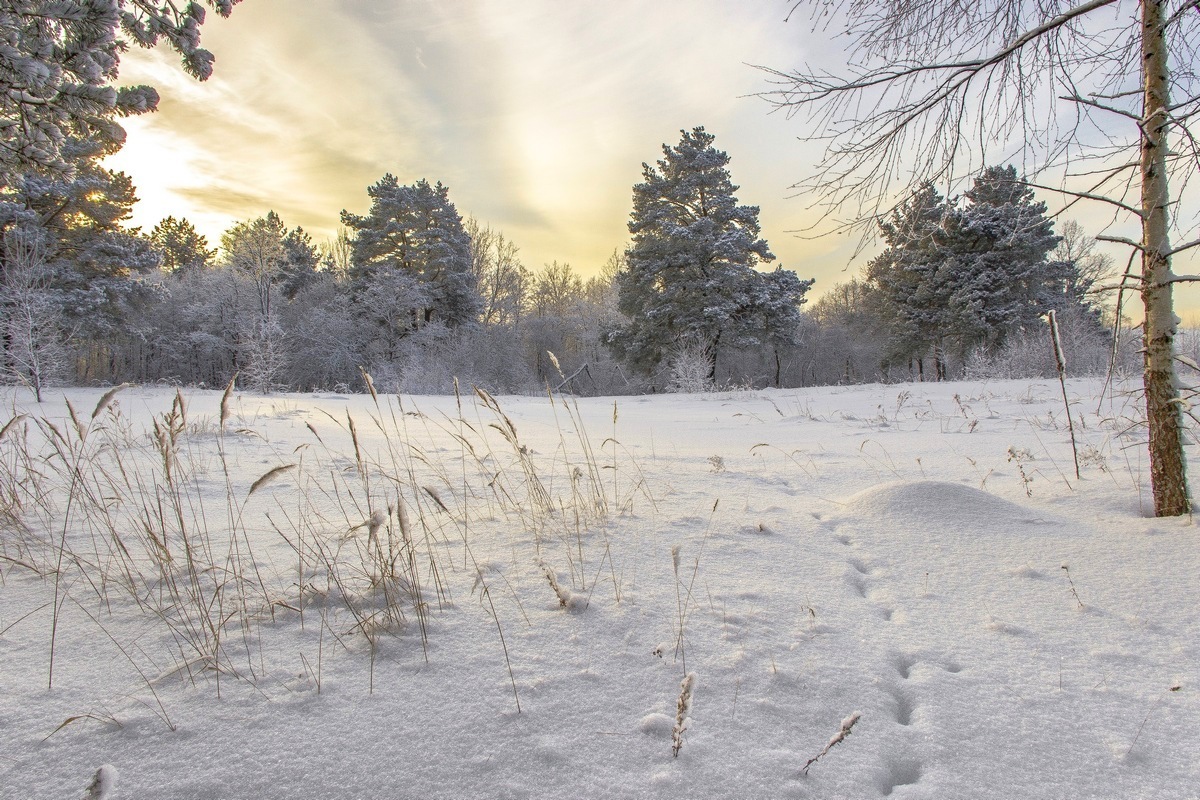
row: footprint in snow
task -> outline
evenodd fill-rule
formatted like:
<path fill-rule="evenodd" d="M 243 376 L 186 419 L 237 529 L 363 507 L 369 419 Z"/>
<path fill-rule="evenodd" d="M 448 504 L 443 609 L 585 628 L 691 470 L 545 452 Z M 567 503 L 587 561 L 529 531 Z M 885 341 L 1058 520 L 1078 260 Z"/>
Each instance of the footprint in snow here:
<path fill-rule="evenodd" d="M 913 715 L 916 709 L 916 703 L 910 694 L 902 689 L 888 689 L 893 701 L 893 712 L 895 721 L 902 726 L 908 726 L 912 724 L 913 719 Z"/>
<path fill-rule="evenodd" d="M 891 761 L 886 765 L 879 781 L 879 786 L 884 796 L 890 796 L 897 788 L 915 784 L 919 782 L 923 772 L 922 766 L 919 761 L 899 759 Z"/>
<path fill-rule="evenodd" d="M 906 679 L 910 677 L 912 667 L 918 663 L 918 659 L 908 654 L 897 654 L 892 657 L 892 663 L 901 678 Z"/>
<path fill-rule="evenodd" d="M 871 574 L 872 570 L 860 560 L 852 557 L 848 562 L 852 568 L 860 574 L 865 575 Z"/>

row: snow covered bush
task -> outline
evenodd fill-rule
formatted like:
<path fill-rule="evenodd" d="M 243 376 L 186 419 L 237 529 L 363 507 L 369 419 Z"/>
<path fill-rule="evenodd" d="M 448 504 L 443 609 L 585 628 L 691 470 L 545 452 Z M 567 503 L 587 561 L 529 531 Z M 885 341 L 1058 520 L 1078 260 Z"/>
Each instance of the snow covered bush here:
<path fill-rule="evenodd" d="M 990 350 L 984 347 L 977 347 L 968 355 L 964 367 L 965 376 L 969 379 L 1002 379 L 1039 377 L 1048 378 L 1058 375 L 1048 327 L 1042 327 L 1011 334 L 1000 349 Z M 1112 343 L 1110 335 L 1097 325 L 1084 327 L 1068 319 L 1061 321 L 1061 338 L 1068 376 L 1077 377 L 1100 375 L 1108 370 L 1112 354 Z"/>
<path fill-rule="evenodd" d="M 389 363 L 376 366 L 371 371 L 380 387 L 386 391 L 410 394 L 453 394 L 456 378 L 460 386 L 480 386 L 493 393 L 524 394 L 537 391 L 539 386 L 525 364 L 521 351 L 521 343 L 514 331 L 505 328 L 464 326 L 451 330 L 437 323 L 433 323 L 405 338 L 399 347 L 396 358 Z"/>
<path fill-rule="evenodd" d="M 42 401 L 43 389 L 67 376 L 70 357 L 60 325 L 61 315 L 60 301 L 50 287 L 50 270 L 45 261 L 40 243 L 36 238 L 11 231 L 3 238 L 7 264 L 0 278 L 0 337 L 3 341 L 3 359 L 0 363 L 0 377 L 4 382 L 27 386 L 33 391 L 38 402 Z"/>
<path fill-rule="evenodd" d="M 240 355 L 245 361 L 241 373 L 250 388 L 264 395 L 280 388 L 288 358 L 288 340 L 276 314 L 272 311 L 268 316 L 247 325 L 241 340 Z"/>
<path fill-rule="evenodd" d="M 715 391 L 716 386 L 711 374 L 712 356 L 711 351 L 701 342 L 692 341 L 679 344 L 672 350 L 668 364 L 669 373 L 666 386 L 668 392 L 677 393 L 699 393 Z"/>

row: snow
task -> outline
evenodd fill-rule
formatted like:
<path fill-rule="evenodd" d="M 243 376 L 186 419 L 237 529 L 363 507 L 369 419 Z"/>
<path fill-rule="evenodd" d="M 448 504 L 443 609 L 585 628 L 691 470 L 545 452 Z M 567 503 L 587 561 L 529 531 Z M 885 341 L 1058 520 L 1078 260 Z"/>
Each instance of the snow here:
<path fill-rule="evenodd" d="M 151 432 L 177 401 L 172 388 L 126 387 L 91 421 L 103 390 L 68 389 L 39 407 L 24 390 L 4 390 L 0 423 L 26 413 L 0 440 L 0 509 L 9 509 L 19 443 L 41 476 L 24 479 L 59 492 L 47 513 L 26 513 L 27 531 L 0 515 L 0 798 L 82 797 L 99 769 L 105 798 L 477 797 L 1180 798 L 1200 796 L 1200 561 L 1192 519 L 1153 519 L 1139 404 L 1130 387 L 1099 400 L 1101 381 L 1068 381 L 1083 470 L 1076 480 L 1059 386 L 1051 381 L 999 381 L 591 399 L 234 394 L 222 427 L 220 392 L 186 390 L 175 465 L 191 526 L 213 555 L 194 586 L 219 586 L 218 574 L 237 574 L 245 588 L 214 594 L 228 623 L 214 658 L 198 658 L 175 606 L 162 611 L 163 583 L 144 567 L 138 605 L 124 588 L 101 523 L 111 519 L 133 549 L 140 524 L 113 490 L 65 503 L 71 472 L 58 471 L 38 419 L 50 419 L 90 475 L 121 451 L 144 496 L 165 481 Z M 366 584 L 370 554 L 401 554 L 391 592 L 423 591 L 424 606 L 387 605 Z M 694 672 L 679 755 L 671 755 L 682 681 Z M 65 532 L 69 548 L 58 576 L 60 611 L 53 631 L 55 546 Z M 802 774 L 803 767 L 852 724 L 854 729 Z M 53 639 L 53 688 L 46 688 Z"/>

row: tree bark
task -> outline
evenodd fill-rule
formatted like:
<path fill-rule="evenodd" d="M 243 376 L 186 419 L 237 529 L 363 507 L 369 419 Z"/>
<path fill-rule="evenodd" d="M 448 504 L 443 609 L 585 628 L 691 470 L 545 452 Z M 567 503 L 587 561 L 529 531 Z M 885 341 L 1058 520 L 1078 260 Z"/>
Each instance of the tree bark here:
<path fill-rule="evenodd" d="M 1141 292 L 1145 311 L 1144 336 L 1144 382 L 1148 424 L 1151 483 L 1156 516 L 1179 516 L 1190 512 L 1183 447 L 1180 400 L 1174 365 L 1173 345 L 1177 324 L 1173 309 L 1168 218 L 1169 197 L 1167 168 L 1169 88 L 1164 15 L 1166 4 L 1163 0 L 1142 0 L 1142 45 L 1144 84 L 1141 154 L 1141 202 L 1143 236 Z"/>
<path fill-rule="evenodd" d="M 709 382 L 715 385 L 718 350 L 722 332 L 718 330 L 712 341 L 709 351 L 709 371 L 708 378 Z"/>

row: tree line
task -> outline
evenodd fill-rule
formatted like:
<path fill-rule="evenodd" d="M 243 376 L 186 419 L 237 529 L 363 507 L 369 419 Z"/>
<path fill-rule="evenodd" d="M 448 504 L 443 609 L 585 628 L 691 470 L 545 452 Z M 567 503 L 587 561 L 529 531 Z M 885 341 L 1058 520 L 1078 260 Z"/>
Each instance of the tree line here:
<path fill-rule="evenodd" d="M 993 313 L 992 327 L 972 333 L 971 315 L 986 321 L 999 291 L 976 277 L 1010 278 L 988 254 L 1017 241 L 986 223 L 987 207 L 1001 208 L 977 182 L 963 215 L 946 208 L 919 183 L 957 182 L 961 164 L 993 146 L 1009 146 L 1040 173 L 1062 172 L 1049 188 L 1075 203 L 1106 204 L 1114 219 L 1140 226 L 1141 240 L 1106 232 L 1099 238 L 1127 247 L 1142 270 L 1119 275 L 1121 288 L 1140 293 L 1144 315 L 1141 336 L 1151 479 L 1156 516 L 1180 515 L 1191 510 L 1183 451 L 1185 400 L 1177 373 L 1173 284 L 1200 278 L 1173 272 L 1173 260 L 1199 246 L 1181 191 L 1200 163 L 1191 123 L 1200 109 L 1200 72 L 1196 72 L 1200 0 L 1094 0 L 1029 4 L 1019 0 L 989 0 L 971 5 L 896 3 L 864 14 L 860 0 L 810 4 L 851 42 L 843 76 L 832 70 L 767 71 L 777 87 L 762 94 L 788 113 L 814 112 L 810 140 L 826 140 L 827 150 L 812 176 L 796 188 L 811 190 L 830 218 L 845 214 L 842 231 L 880 226 L 889 247 L 863 282 L 837 288 L 844 307 L 868 300 L 884 311 L 889 372 L 894 355 L 922 367 L 929 347 L 936 376 L 947 371 L 946 352 L 976 341 L 975 352 L 994 356 L 1027 332 L 1016 309 Z M 4 273 L 0 312 L 0 374 L 32 385 L 39 398 L 44 379 L 74 363 L 76 378 L 100 380 L 136 360 L 120 344 L 148 342 L 142 303 L 163 287 L 146 279 L 162 256 L 120 225 L 133 192 L 127 178 L 97 169 L 95 159 L 124 143 L 119 118 L 155 110 L 159 96 L 151 86 L 117 86 L 121 53 L 165 41 L 192 76 L 204 81 L 212 71 L 213 56 L 199 45 L 207 7 L 227 17 L 240 0 L 207 0 L 180 6 L 169 0 L 13 0 L 0 7 L 0 258 Z M 698 128 L 654 168 L 645 165 L 646 183 L 637 185 L 627 269 L 614 280 L 621 319 L 600 338 L 651 386 L 661 385 L 666 364 L 672 385 L 711 385 L 731 351 L 744 374 L 753 351 L 773 350 L 775 383 L 782 386 L 784 351 L 796 347 L 807 283 L 778 269 L 773 279 L 754 268 L 772 257 L 758 234 L 756 210 L 712 195 L 727 188 L 726 160 Z M 255 282 L 257 309 L 244 328 L 250 374 L 264 389 L 287 356 L 288 337 L 271 282 L 236 272 L 227 273 Z M 458 291 L 450 274 L 448 284 L 419 285 L 421 299 L 408 304 L 406 343 L 435 328 L 478 330 L 478 320 L 456 324 L 438 318 L 437 291 Z M 338 240 L 355 271 L 373 267 L 363 248 Z M 189 328 L 189 341 L 218 351 L 220 342 Z M 546 351 L 566 387 L 587 367 L 563 374 L 561 361 Z M 1037 251 L 1040 223 L 1031 217 L 1026 245 Z M 385 258 L 383 276 L 409 281 L 392 267 L 407 262 Z M 689 163 L 710 177 L 679 180 Z M 979 265 L 993 268 L 946 271 L 945 264 Z M 1062 289 L 1085 274 L 1050 279 Z M 1042 288 L 1018 301 L 1036 307 Z M 1013 180 L 995 184 L 1015 199 Z M 248 227 L 281 227 L 268 217 Z M 785 0 L 793 13 L 808 3 Z"/>
<path fill-rule="evenodd" d="M 886 247 L 849 286 L 839 287 L 810 313 L 801 312 L 813 281 L 784 268 L 764 269 L 775 258 L 761 234 L 757 207 L 738 203 L 727 156 L 704 128 L 694 128 L 643 170 L 643 182 L 634 185 L 629 244 L 586 280 L 568 264 L 552 263 L 534 272 L 521 261 L 519 247 L 499 231 L 460 216 L 445 185 L 421 180 L 405 185 L 389 173 L 367 190 L 371 206 L 364 216 L 343 211 L 338 237 L 320 244 L 273 212 L 230 226 L 215 248 L 185 219 L 167 217 L 146 234 L 124 228 L 136 197 L 128 177 L 100 166 L 105 147 L 72 139 L 61 152 L 68 169 L 54 176 L 35 170 L 14 176 L 0 194 L 4 377 L 37 390 L 55 382 L 104 383 L 165 381 L 218 387 L 235 376 L 254 390 L 361 390 L 363 369 L 384 389 L 417 393 L 450 392 L 455 378 L 500 392 L 534 392 L 547 385 L 589 395 L 714 388 L 723 385 L 785 386 L 896 378 L 940 379 L 960 374 L 972 357 L 998 353 L 1015 337 L 1035 329 L 1050 309 L 1103 350 L 1104 333 L 1092 288 L 1103 269 L 1068 247 L 1012 167 L 989 168 L 962 199 L 947 200 L 929 184 L 879 224 Z M 838 345 L 838 331 L 859 344 L 856 353 Z"/>
<path fill-rule="evenodd" d="M 860 276 L 834 288 L 813 309 L 818 334 L 842 334 L 857 345 L 846 348 L 843 380 L 903 377 L 940 379 L 969 372 L 1007 377 L 1053 373 L 1044 317 L 1054 310 L 1070 355 L 1068 363 L 1077 373 L 1094 374 L 1109 366 L 1115 310 L 1107 307 L 1105 289 L 1115 281 L 1113 264 L 1075 220 L 1065 220 L 1057 234 L 1053 220 L 1012 166 L 984 168 L 961 198 L 946 198 L 929 182 L 877 223 L 885 250 L 868 263 Z M 1019 375 L 1003 368 L 1015 358 L 1021 359 Z"/>

